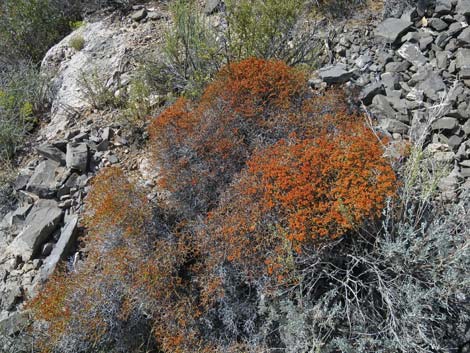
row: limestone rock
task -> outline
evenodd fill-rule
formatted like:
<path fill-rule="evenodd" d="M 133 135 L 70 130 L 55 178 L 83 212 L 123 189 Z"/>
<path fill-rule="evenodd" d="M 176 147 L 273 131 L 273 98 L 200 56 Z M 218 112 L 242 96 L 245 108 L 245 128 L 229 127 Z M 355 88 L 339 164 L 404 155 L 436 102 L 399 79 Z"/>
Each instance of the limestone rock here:
<path fill-rule="evenodd" d="M 408 61 L 416 67 L 422 66 L 422 65 L 426 64 L 427 60 L 426 58 L 421 51 L 419 47 L 415 44 L 407 42 L 408 43 L 403 44 L 397 52 L 401 57 Z"/>
<path fill-rule="evenodd" d="M 375 36 L 380 39 L 384 39 L 387 43 L 393 43 L 397 41 L 402 35 L 406 33 L 408 29 L 412 26 L 411 22 L 400 19 L 389 18 L 384 21 L 378 25 L 375 31 Z"/>
<path fill-rule="evenodd" d="M 41 155 L 45 157 L 61 164 L 61 165 L 65 165 L 65 153 L 63 152 L 57 148 L 49 144 L 46 144 L 36 147 L 36 151 Z"/>
<path fill-rule="evenodd" d="M 25 226 L 21 232 L 8 247 L 8 253 L 21 257 L 25 261 L 30 260 L 39 250 L 41 246 L 58 226 L 62 218 L 63 213 L 54 200 L 39 200 L 30 212 L 25 221 Z"/>
<path fill-rule="evenodd" d="M 347 66 L 344 64 L 338 64 L 326 67 L 319 70 L 319 75 L 323 81 L 330 84 L 335 83 L 343 83 L 347 81 L 351 78 L 352 72 L 347 70 Z"/>
<path fill-rule="evenodd" d="M 73 169 L 78 171 L 82 173 L 87 173 L 89 155 L 88 154 L 88 146 L 84 143 L 67 143 L 66 164 L 67 168 Z"/>
<path fill-rule="evenodd" d="M 57 176 L 63 172 L 60 167 L 59 163 L 51 160 L 45 160 L 37 166 L 26 187 L 26 190 L 35 194 L 42 198 L 50 198 L 55 194 L 57 186 L 56 180 Z"/>

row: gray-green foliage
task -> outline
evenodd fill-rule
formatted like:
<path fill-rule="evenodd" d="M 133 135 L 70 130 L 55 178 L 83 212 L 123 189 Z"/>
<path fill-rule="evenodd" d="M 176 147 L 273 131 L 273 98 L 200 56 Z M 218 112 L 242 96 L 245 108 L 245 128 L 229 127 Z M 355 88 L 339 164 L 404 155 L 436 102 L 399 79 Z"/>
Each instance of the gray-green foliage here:
<path fill-rule="evenodd" d="M 224 61 L 220 46 L 217 42 L 215 33 L 208 22 L 207 18 L 201 13 L 194 1 L 177 0 L 171 5 L 172 23 L 165 36 L 165 44 L 163 48 L 163 57 L 156 60 L 151 59 L 144 63 L 147 80 L 153 84 L 160 92 L 179 92 L 184 91 L 190 95 L 195 95 L 221 66 Z"/>
<path fill-rule="evenodd" d="M 14 60 L 18 59 L 27 59 L 35 62 L 39 62 L 47 50 L 63 36 L 68 30 L 68 22 L 60 5 L 60 2 L 53 0 L 3 0 L 0 4 L 0 56 L 5 56 L 10 59 Z"/>
<path fill-rule="evenodd" d="M 34 65 L 26 63 L 8 66 L 2 71 L 0 71 L 0 161 L 11 158 L 14 154 L 36 122 L 35 113 L 41 110 L 45 101 L 45 93 L 46 87 L 44 79 L 40 77 L 39 71 Z"/>
<path fill-rule="evenodd" d="M 81 89 L 82 98 L 88 102 L 90 106 L 96 109 L 117 108 L 123 106 L 123 101 L 115 92 L 112 87 L 108 84 L 108 80 L 96 69 L 87 72 L 81 71 L 78 83 Z"/>
<path fill-rule="evenodd" d="M 438 188 L 439 182 L 448 172 L 448 168 L 435 162 L 423 149 L 430 124 L 445 110 L 446 101 L 430 109 L 428 119 L 422 125 L 406 162 L 398 170 L 401 182 L 397 198 L 388 202 L 382 223 L 363 228 L 353 236 L 319 249 L 312 249 L 297 258 L 296 269 L 298 285 L 259 303 L 264 323 L 256 342 L 275 344 L 283 352 L 319 352 L 323 353 L 344 352 L 457 352 L 468 344 L 470 314 L 468 269 L 470 265 L 470 192 L 461 193 L 459 203 L 442 203 Z"/>
<path fill-rule="evenodd" d="M 144 63 L 147 80 L 161 93 L 172 92 L 182 92 L 190 96 L 197 96 L 203 87 L 216 73 L 224 65 L 230 62 L 254 56 L 267 59 L 281 59 L 291 65 L 306 64 L 314 66 L 318 59 L 318 51 L 322 43 L 316 36 L 316 28 L 313 22 L 305 21 L 306 8 L 304 0 L 258 0 L 226 1 L 225 7 L 219 15 L 217 27 L 203 14 L 195 1 L 176 0 L 171 7 L 173 20 L 167 32 L 162 58 L 147 58 Z"/>
<path fill-rule="evenodd" d="M 317 51 L 319 44 L 314 36 L 315 28 L 313 24 L 306 24 L 305 17 L 305 0 L 228 0 L 226 4 L 226 17 L 227 25 L 226 36 L 228 44 L 230 57 L 236 60 L 248 57 L 273 58 L 282 60 L 291 65 L 304 64 L 314 64 L 318 58 Z"/>

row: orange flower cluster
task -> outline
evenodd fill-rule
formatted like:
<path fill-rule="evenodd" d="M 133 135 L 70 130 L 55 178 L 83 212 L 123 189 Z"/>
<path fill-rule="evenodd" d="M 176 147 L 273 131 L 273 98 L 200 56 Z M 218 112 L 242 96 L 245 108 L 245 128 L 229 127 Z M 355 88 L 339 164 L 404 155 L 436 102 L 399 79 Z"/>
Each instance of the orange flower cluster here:
<path fill-rule="evenodd" d="M 281 61 L 250 58 L 227 66 L 222 69 L 214 81 L 207 87 L 199 101 L 191 102 L 182 98 L 153 120 L 149 128 L 152 149 L 161 174 L 161 186 L 172 191 L 178 209 L 182 210 L 186 208 L 186 215 L 206 212 L 214 207 L 220 194 L 232 180 L 234 175 L 242 170 L 254 149 L 265 145 L 269 145 L 293 132 L 302 135 L 313 135 L 317 130 L 321 116 L 347 109 L 341 94 L 335 93 L 322 97 L 312 97 L 309 91 L 305 73 L 290 67 Z"/>
<path fill-rule="evenodd" d="M 250 276 L 258 277 L 265 271 L 281 280 L 292 263 L 288 263 L 293 254 L 301 255 L 303 245 L 316 245 L 323 241 L 336 239 L 380 216 L 386 198 L 394 196 L 396 188 L 396 176 L 387 159 L 383 158 L 383 150 L 380 142 L 371 130 L 356 119 L 347 123 L 343 122 L 330 132 L 326 129 L 316 138 L 282 140 L 270 147 L 259 150 L 247 163 L 247 168 L 240 177 L 224 195 L 218 207 L 209 215 L 206 228 L 201 236 L 210 253 L 210 266 L 216 266 L 225 260 L 238 264 Z M 332 123 L 330 119 L 326 126 L 330 128 Z"/>

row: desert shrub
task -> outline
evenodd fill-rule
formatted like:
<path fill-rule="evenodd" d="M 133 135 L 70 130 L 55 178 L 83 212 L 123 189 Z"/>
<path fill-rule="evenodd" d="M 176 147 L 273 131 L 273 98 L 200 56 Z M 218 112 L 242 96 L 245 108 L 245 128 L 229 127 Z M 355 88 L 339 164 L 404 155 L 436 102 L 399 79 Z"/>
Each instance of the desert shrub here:
<path fill-rule="evenodd" d="M 363 125 L 361 120 L 347 124 L 341 124 L 337 131 L 330 133 L 324 132 L 314 139 L 299 140 L 294 138 L 289 141 L 281 140 L 273 146 L 259 151 L 247 161 L 247 168 L 221 199 L 219 206 L 208 215 L 207 228 L 203 233 L 206 242 L 204 248 L 214 250 L 206 256 L 216 267 L 228 261 L 255 280 L 269 274 L 282 283 L 286 273 L 292 270 L 294 258 L 302 255 L 304 246 L 319 247 L 362 227 L 367 223 L 380 218 L 386 200 L 393 195 L 395 188 L 395 175 L 388 161 L 383 156 L 383 148 L 371 130 Z"/>
<path fill-rule="evenodd" d="M 46 87 L 45 80 L 39 75 L 39 71 L 36 66 L 28 63 L 13 65 L 7 65 L 0 73 L 0 160 L 3 161 L 12 157 L 22 143 L 37 121 L 34 115 L 42 110 L 45 104 L 45 93 Z"/>
<path fill-rule="evenodd" d="M 427 161 L 420 164 L 420 171 L 418 179 L 404 171 L 402 180 L 404 184 L 399 193 L 398 204 L 391 202 L 384 210 L 385 217 L 381 227 L 374 230 L 375 241 L 365 240 L 371 235 L 363 233 L 352 242 L 332 243 L 329 247 L 309 251 L 296 263 L 298 283 L 291 291 L 278 292 L 273 297 L 259 302 L 264 324 L 258 342 L 270 341 L 284 352 L 308 352 L 314 350 L 328 353 L 353 351 L 374 352 L 447 352 L 458 351 L 467 345 L 465 338 L 470 309 L 464 299 L 469 285 L 464 273 L 469 264 L 468 256 L 469 222 L 468 211 L 469 195 L 463 195 L 459 203 L 446 206 L 436 203 L 437 191 L 434 187 L 436 175 L 428 172 Z M 411 170 L 406 162 L 404 168 Z M 431 198 L 428 191 L 433 189 Z"/>
<path fill-rule="evenodd" d="M 17 201 L 14 195 L 13 182 L 16 176 L 16 172 L 14 167 L 10 161 L 4 160 L 2 164 L 2 169 L 0 172 L 0 219 L 2 219 L 6 213 L 12 210 Z"/>
<path fill-rule="evenodd" d="M 158 223 L 157 218 L 152 219 L 153 212 L 145 196 L 125 176 L 119 168 L 107 168 L 95 178 L 90 193 L 86 200 L 86 212 L 84 222 L 88 231 L 85 241 L 87 252 L 84 260 L 68 264 L 62 271 L 56 272 L 36 298 L 28 304 L 34 314 L 36 326 L 34 332 L 38 347 L 42 352 L 79 353 L 110 352 L 157 352 L 157 348 L 170 352 L 191 352 L 200 345 L 199 337 L 195 337 L 198 308 L 194 304 L 190 283 L 182 277 L 181 272 L 191 273 L 190 266 L 185 265 L 188 250 L 183 240 L 169 236 Z"/>
<path fill-rule="evenodd" d="M 214 206 L 220 193 L 231 180 L 233 176 L 243 168 L 248 157 L 256 146 L 273 143 L 294 131 L 305 135 L 306 131 L 313 132 L 320 116 L 330 114 L 328 99 L 319 98 L 309 103 L 306 79 L 304 73 L 292 68 L 281 62 L 251 58 L 228 66 L 221 70 L 216 80 L 206 88 L 200 101 L 193 102 L 182 98 L 152 121 L 149 129 L 151 138 L 152 149 L 161 169 L 161 185 L 172 191 L 179 208 L 190 213 L 205 212 Z M 334 104 L 340 109 L 341 101 Z"/>
<path fill-rule="evenodd" d="M 177 0 L 171 4 L 172 22 L 166 33 L 162 56 L 156 60 L 150 56 L 142 63 L 147 81 L 160 93 L 165 94 L 169 92 L 185 92 L 190 96 L 197 96 L 204 85 L 208 82 L 221 66 L 224 60 L 221 54 L 221 48 L 216 39 L 216 35 L 211 28 L 207 19 L 198 7 L 195 1 Z"/>
<path fill-rule="evenodd" d="M 4 0 L 0 5 L 0 50 L 3 56 L 7 56 L 11 58 L 29 59 L 35 62 L 39 62 L 47 50 L 63 36 L 68 30 L 68 22 L 58 3 L 52 0 Z"/>
<path fill-rule="evenodd" d="M 221 14 L 220 26 L 214 27 L 208 20 L 195 1 L 185 1 L 177 0 L 172 7 L 173 21 L 167 33 L 162 57 L 156 59 L 149 57 L 143 63 L 148 80 L 158 92 L 164 94 L 168 92 L 183 93 L 189 97 L 197 97 L 205 86 L 215 75 L 222 66 L 254 56 L 265 59 L 276 59 L 285 61 L 290 65 L 304 65 L 314 66 L 319 58 L 318 53 L 321 43 L 316 37 L 315 24 L 305 20 L 304 15 L 307 11 L 304 0 L 296 0 L 282 1 L 278 0 L 228 1 Z"/>
<path fill-rule="evenodd" d="M 30 304 L 37 321 L 36 333 L 39 347 L 45 352 L 93 352 L 100 351 L 123 352 L 143 352 L 154 347 L 151 331 L 151 323 L 143 312 L 130 305 L 131 292 L 133 288 L 133 279 L 141 261 L 145 261 L 152 248 L 152 243 L 149 237 L 144 236 L 151 211 L 147 206 L 147 199 L 126 178 L 121 170 L 109 167 L 94 179 L 92 190 L 87 199 L 87 214 L 84 220 L 89 232 L 85 241 L 88 251 L 86 260 L 71 264 L 61 272 L 56 273 L 41 292 Z"/>
<path fill-rule="evenodd" d="M 77 51 L 79 51 L 83 49 L 85 45 L 85 39 L 80 35 L 76 35 L 72 37 L 69 42 L 70 47 L 71 47 Z"/>
<path fill-rule="evenodd" d="M 229 49 L 229 55 L 232 60 L 239 60 L 253 56 L 266 59 L 276 59 L 285 61 L 290 65 L 306 64 L 313 65 L 317 63 L 318 58 L 319 42 L 315 37 L 315 23 L 309 23 L 306 17 L 306 0 L 260 0 L 252 1 L 248 0 L 234 1 L 226 1 L 226 11 L 225 16 L 227 23 L 226 38 Z"/>
<path fill-rule="evenodd" d="M 353 10 L 365 5 L 366 5 L 367 1 L 365 0 L 313 0 L 314 12 L 333 18 L 350 17 L 354 12 Z"/>
<path fill-rule="evenodd" d="M 86 71 L 81 72 L 78 82 L 81 89 L 82 98 L 87 101 L 90 106 L 95 109 L 117 108 L 124 106 L 125 100 L 115 96 L 113 88 L 109 86 L 106 78 L 95 69 L 85 72 Z"/>

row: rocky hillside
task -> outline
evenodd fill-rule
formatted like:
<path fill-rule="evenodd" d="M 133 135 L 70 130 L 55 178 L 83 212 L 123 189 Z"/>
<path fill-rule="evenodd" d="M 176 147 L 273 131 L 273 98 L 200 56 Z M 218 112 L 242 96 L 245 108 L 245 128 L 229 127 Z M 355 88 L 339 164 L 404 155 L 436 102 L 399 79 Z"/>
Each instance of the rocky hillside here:
<path fill-rule="evenodd" d="M 95 15 L 49 50 L 42 62 L 41 71 L 50 81 L 48 120 L 42 122 L 31 143 L 31 152 L 21 155 L 21 167 L 14 183 L 17 205 L 0 221 L 0 332 L 3 352 L 18 352 L 17 338 L 30 324 L 29 310 L 25 310 L 28 301 L 37 295 L 58 266 L 65 263 L 73 273 L 75 265 L 86 257 L 87 249 L 82 248 L 84 201 L 91 188 L 91 180 L 102 168 L 117 165 L 128 171 L 134 181 L 145 189 L 148 199 L 154 200 L 161 191 L 157 185 L 157 173 L 151 167 L 145 141 L 149 137 L 143 126 L 135 129 L 121 119 L 119 106 L 101 108 L 87 97 L 86 87 L 104 92 L 117 101 L 128 91 L 139 64 L 139 58 L 160 45 L 170 20 L 168 9 L 159 2 L 133 6 L 129 12 L 107 12 Z M 385 135 L 397 146 L 406 146 L 411 141 L 418 141 L 431 156 L 428 161 L 430 170 L 445 163 L 448 167 L 445 176 L 439 181 L 440 201 L 449 204 L 458 204 L 470 188 L 470 0 L 435 0 L 408 7 L 396 17 L 382 18 L 375 12 L 370 20 L 352 21 L 342 20 L 322 28 L 318 35 L 323 42 L 323 64 L 309 78 L 310 87 L 317 95 L 338 86 L 350 92 L 377 132 Z M 205 12 L 214 23 L 219 24 L 218 12 L 225 8 L 219 1 L 206 1 Z M 464 337 L 455 338 L 457 348 L 440 352 L 469 352 L 470 332 L 467 325 Z M 158 112 L 164 102 L 158 94 L 152 94 L 145 100 L 153 112 Z M 83 46 L 75 49 L 71 44 L 74 38 L 83 38 Z M 468 294 L 462 292 L 459 303 L 468 308 Z M 99 87 L 91 82 L 93 77 L 102 80 Z M 358 348 L 357 352 L 367 352 L 367 348 Z M 84 77 L 91 81 L 87 87 Z"/>

